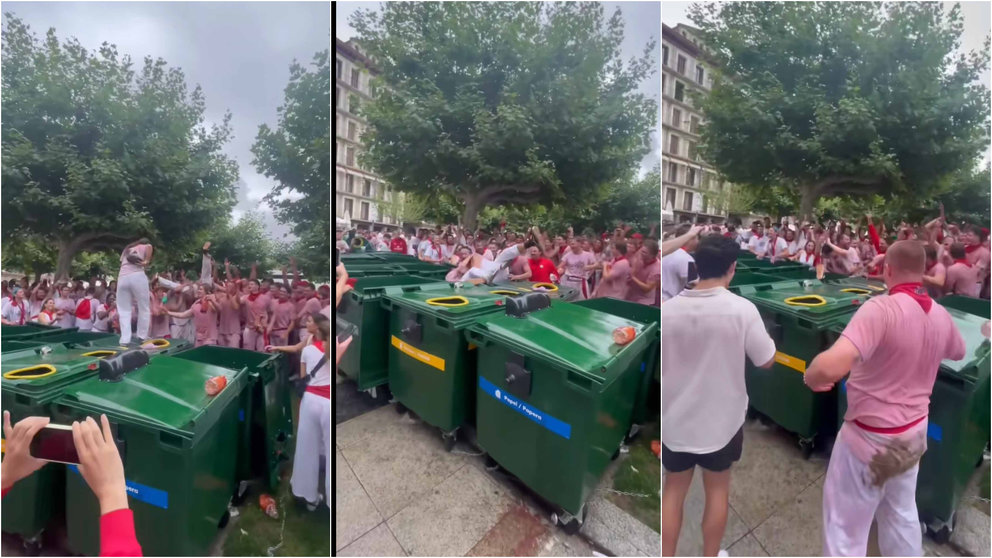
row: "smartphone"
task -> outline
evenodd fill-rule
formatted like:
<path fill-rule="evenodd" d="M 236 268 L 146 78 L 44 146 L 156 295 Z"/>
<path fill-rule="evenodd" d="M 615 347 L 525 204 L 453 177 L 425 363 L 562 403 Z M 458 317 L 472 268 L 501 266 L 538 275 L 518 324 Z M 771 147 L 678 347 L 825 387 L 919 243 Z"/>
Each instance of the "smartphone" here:
<path fill-rule="evenodd" d="M 79 458 L 75 447 L 71 425 L 49 424 L 38 432 L 33 439 L 30 448 L 30 454 L 34 457 L 47 461 L 71 464 L 79 464 Z"/>

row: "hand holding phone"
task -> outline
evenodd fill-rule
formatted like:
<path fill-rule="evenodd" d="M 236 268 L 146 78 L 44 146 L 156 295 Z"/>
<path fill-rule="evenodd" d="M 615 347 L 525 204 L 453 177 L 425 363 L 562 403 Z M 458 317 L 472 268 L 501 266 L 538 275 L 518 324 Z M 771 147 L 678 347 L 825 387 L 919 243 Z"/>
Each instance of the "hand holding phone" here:
<path fill-rule="evenodd" d="M 3 411 L 4 455 L 0 477 L 4 491 L 20 480 L 29 476 L 47 463 L 43 460 L 33 457 L 30 452 L 31 442 L 35 435 L 49 423 L 49 417 L 28 417 L 20 421 L 15 425 L 11 425 L 9 411 Z"/>
<path fill-rule="evenodd" d="M 123 463 L 106 415 L 101 415 L 100 425 L 90 416 L 85 421 L 72 423 L 71 431 L 79 457 L 79 471 L 99 501 L 102 515 L 120 509 L 128 509 L 127 491 Z"/>

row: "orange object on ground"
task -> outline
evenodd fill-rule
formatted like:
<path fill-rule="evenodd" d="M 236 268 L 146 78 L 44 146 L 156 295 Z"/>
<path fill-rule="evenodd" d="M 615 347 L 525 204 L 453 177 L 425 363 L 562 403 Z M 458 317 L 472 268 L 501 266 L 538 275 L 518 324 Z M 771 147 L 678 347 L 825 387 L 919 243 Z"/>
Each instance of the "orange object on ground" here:
<path fill-rule="evenodd" d="M 276 507 L 276 500 L 267 494 L 261 494 L 259 500 L 259 505 L 265 514 L 274 519 L 278 519 L 278 511 Z"/>
<path fill-rule="evenodd" d="M 226 376 L 221 375 L 210 378 L 206 381 L 205 386 L 206 393 L 210 396 L 213 396 L 217 394 L 225 388 L 227 384 L 227 380 Z"/>
<path fill-rule="evenodd" d="M 634 327 L 630 326 L 623 326 L 615 329 L 612 334 L 614 342 L 620 345 L 625 345 L 632 341 L 635 338 L 636 334 Z"/>
<path fill-rule="evenodd" d="M 659 440 L 653 440 L 651 443 L 651 449 L 654 454 L 658 457 L 660 458 L 661 450 L 661 444 Z"/>

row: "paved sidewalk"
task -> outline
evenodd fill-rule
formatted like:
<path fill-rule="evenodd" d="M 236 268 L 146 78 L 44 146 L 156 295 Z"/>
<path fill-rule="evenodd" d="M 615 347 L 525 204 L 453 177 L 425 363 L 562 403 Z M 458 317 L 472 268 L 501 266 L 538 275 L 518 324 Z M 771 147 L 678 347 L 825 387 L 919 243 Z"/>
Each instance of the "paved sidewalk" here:
<path fill-rule="evenodd" d="M 794 438 L 779 428 L 764 426 L 757 421 L 748 421 L 745 427 L 744 449 L 741 461 L 736 464 L 732 472 L 729 519 L 723 545 L 731 556 L 820 556 L 822 548 L 822 493 L 827 464 L 827 457 L 816 453 L 808 461 L 803 459 Z M 938 545 L 928 537 L 924 537 L 924 551 L 927 556 L 990 556 L 990 520 L 988 503 L 979 498 L 979 482 L 990 466 L 987 460 L 976 472 L 957 513 L 957 525 L 948 545 Z M 702 549 L 701 523 L 704 503 L 701 476 L 697 471 L 685 505 L 682 530 L 677 550 L 677 556 L 699 556 Z M 873 539 L 869 545 L 869 555 L 879 556 L 877 545 Z"/>
<path fill-rule="evenodd" d="M 659 556 L 661 543 L 658 534 L 597 494 L 589 504 L 589 515 L 579 535 L 569 536 L 551 523 L 550 514 L 534 501 L 534 497 L 503 475 L 486 471 L 482 453 L 461 441 L 451 453 L 445 452 L 437 431 L 388 405 L 364 413 L 336 425 L 336 504 L 334 521 L 338 556 L 593 556 L 596 551 L 609 555 Z"/>

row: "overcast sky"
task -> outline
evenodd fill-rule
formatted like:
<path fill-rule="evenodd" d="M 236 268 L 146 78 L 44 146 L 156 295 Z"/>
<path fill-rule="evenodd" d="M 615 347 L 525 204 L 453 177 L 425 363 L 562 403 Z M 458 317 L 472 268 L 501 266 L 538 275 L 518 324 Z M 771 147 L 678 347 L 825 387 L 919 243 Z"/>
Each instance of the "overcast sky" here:
<path fill-rule="evenodd" d="M 962 50 L 966 52 L 982 49 L 985 39 L 989 36 L 992 29 L 992 2 L 984 1 L 976 1 L 974 2 L 960 2 L 963 22 Z M 662 21 L 671 28 L 680 23 L 692 25 L 688 18 L 688 11 L 693 2 L 683 1 L 665 1 L 662 13 Z M 982 76 L 982 82 L 988 87 L 992 88 L 990 81 L 990 71 L 987 69 Z M 943 2 L 945 13 L 949 13 L 956 2 Z M 992 147 L 985 153 L 983 165 L 992 159 Z"/>
<path fill-rule="evenodd" d="M 632 57 L 640 57 L 644 48 L 652 38 L 656 39 L 656 52 L 653 58 L 655 73 L 641 84 L 640 91 L 648 97 L 660 104 L 660 24 L 660 6 L 658 2 L 602 2 L 606 17 L 611 16 L 616 9 L 620 8 L 624 21 L 624 40 L 621 46 L 623 60 L 628 60 Z M 380 2 L 337 2 L 336 9 L 335 36 L 343 40 L 348 40 L 356 33 L 350 25 L 349 16 L 359 9 L 372 9 L 378 6 Z M 640 173 L 642 176 L 660 161 L 661 150 L 657 131 L 660 127 L 660 111 L 658 111 L 656 125 L 652 134 L 652 151 L 642 160 Z"/>
<path fill-rule="evenodd" d="M 89 50 L 94 51 L 105 41 L 117 45 L 120 54 L 129 54 L 139 69 L 145 56 L 161 57 L 172 67 L 180 67 L 184 73 L 190 90 L 197 85 L 202 86 L 206 101 L 206 122 L 220 122 L 228 109 L 232 112 L 233 139 L 224 150 L 238 162 L 240 178 L 237 206 L 231 214 L 238 219 L 246 210 L 256 209 L 263 213 L 267 225 L 274 238 L 280 239 L 289 229 L 276 223 L 269 207 L 260 201 L 275 183 L 254 171 L 250 149 L 260 124 L 266 123 L 275 129 L 277 122 L 277 109 L 284 101 L 283 90 L 288 83 L 290 66 L 294 59 L 308 65 L 316 52 L 329 49 L 330 5 L 326 2 L 148 2 L 20 2 L 4 1 L 2 11 L 13 13 L 30 25 L 32 32 L 43 39 L 48 28 L 54 27 L 61 42 L 73 35 Z"/>

